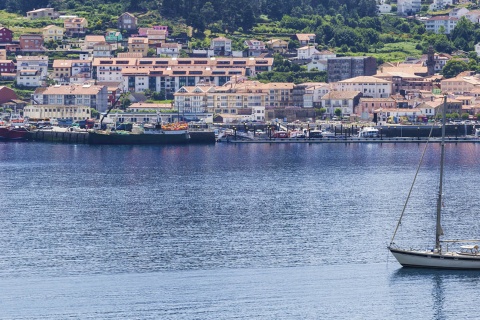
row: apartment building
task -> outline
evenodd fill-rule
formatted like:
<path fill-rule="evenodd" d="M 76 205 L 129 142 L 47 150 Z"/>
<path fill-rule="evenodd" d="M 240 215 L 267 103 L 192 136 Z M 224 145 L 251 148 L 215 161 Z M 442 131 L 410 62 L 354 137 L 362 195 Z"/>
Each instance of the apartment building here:
<path fill-rule="evenodd" d="M 332 118 L 335 114 L 336 109 L 341 109 L 341 116 L 350 116 L 355 114 L 355 109 L 359 102 L 360 98 L 363 94 L 359 91 L 330 91 L 321 98 L 322 107 L 326 108 L 326 113 Z"/>
<path fill-rule="evenodd" d="M 273 63 L 273 58 L 251 58 L 145 58 L 96 58 L 93 60 L 94 76 L 98 81 L 105 82 L 122 82 L 125 90 L 136 92 L 143 91 L 149 89 L 158 92 L 164 91 L 169 96 L 171 95 L 183 86 L 194 86 L 199 83 L 210 83 L 219 86 L 223 85 L 231 79 L 239 78 L 243 76 L 254 76 L 258 73 L 266 71 L 271 71 Z"/>
<path fill-rule="evenodd" d="M 46 78 L 48 74 L 48 56 L 18 56 L 16 57 L 17 63 L 17 71 L 30 70 L 36 70 L 40 71 L 40 76 L 44 78 Z"/>
<path fill-rule="evenodd" d="M 148 38 L 136 37 L 130 37 L 128 40 L 128 52 L 133 53 L 141 53 L 143 57 L 147 57 L 149 47 L 148 42 Z"/>
<path fill-rule="evenodd" d="M 334 58 L 327 58 L 327 75 L 329 83 L 340 81 L 351 78 L 361 76 L 371 76 L 376 74 L 377 65 L 375 57 L 336 57 Z"/>
<path fill-rule="evenodd" d="M 380 108 L 392 109 L 397 108 L 397 101 L 391 97 L 385 98 L 367 98 L 363 97 L 359 99 L 357 111 L 357 115 L 359 115 L 362 120 L 368 120 L 372 118 L 374 111 Z"/>
<path fill-rule="evenodd" d="M 458 22 L 459 18 L 447 16 L 446 15 L 444 16 L 434 16 L 424 20 L 426 30 L 437 34 L 442 33 L 446 34 L 450 34 L 453 30 Z"/>
<path fill-rule="evenodd" d="M 86 84 L 72 84 L 70 85 L 57 85 L 51 86 L 45 89 L 42 94 L 42 101 L 38 102 L 43 105 L 62 106 L 73 106 L 93 108 L 101 112 L 107 111 L 108 101 L 108 94 L 106 86 Z"/>
<path fill-rule="evenodd" d="M 57 60 L 59 59 L 53 61 L 53 67 L 52 78 L 57 81 L 63 83 L 83 83 L 88 81 L 92 79 L 92 60 Z"/>
<path fill-rule="evenodd" d="M 389 98 L 392 94 L 392 82 L 387 80 L 382 79 L 370 76 L 360 76 L 340 81 L 334 84 L 336 90 L 341 91 L 357 91 L 361 92 L 363 96 L 367 97 L 380 98 Z"/>
<path fill-rule="evenodd" d="M 440 84 L 442 92 L 457 94 L 462 94 L 471 92 L 480 87 L 480 77 L 477 75 L 470 75 L 466 76 L 461 74 L 454 78 L 447 79 L 441 80 Z"/>
<path fill-rule="evenodd" d="M 30 69 L 26 69 L 22 70 L 17 70 L 16 81 L 17 85 L 21 86 L 30 87 L 35 87 L 42 86 L 44 81 L 43 82 L 44 79 L 41 74 L 42 73 L 38 70 Z"/>
<path fill-rule="evenodd" d="M 401 72 L 387 72 L 383 73 L 379 73 L 375 75 L 376 78 L 383 79 L 392 82 L 392 94 L 400 94 L 404 95 L 408 91 L 416 90 L 427 91 L 432 91 L 434 87 L 434 84 L 431 78 L 426 78 L 419 76 L 414 75 Z"/>
<path fill-rule="evenodd" d="M 38 51 L 43 51 L 45 50 L 44 45 L 43 35 L 37 34 L 25 34 L 20 36 L 19 41 L 20 50 L 23 51 L 33 52 Z"/>

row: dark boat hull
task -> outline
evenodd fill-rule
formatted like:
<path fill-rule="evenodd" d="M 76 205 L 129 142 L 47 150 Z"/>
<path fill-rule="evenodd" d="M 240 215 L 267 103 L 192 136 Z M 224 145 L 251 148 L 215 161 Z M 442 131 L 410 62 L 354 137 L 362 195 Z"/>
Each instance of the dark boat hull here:
<path fill-rule="evenodd" d="M 173 134 L 166 133 L 160 134 L 134 134 L 104 133 L 90 132 L 88 138 L 88 143 L 94 145 L 151 145 L 174 144 L 185 144 L 189 142 L 190 138 L 189 133 Z"/>
<path fill-rule="evenodd" d="M 22 127 L 18 128 L 0 127 L 0 140 L 4 141 L 8 141 L 12 140 L 17 141 L 21 141 L 28 140 L 29 135 L 29 131 L 26 129 Z"/>

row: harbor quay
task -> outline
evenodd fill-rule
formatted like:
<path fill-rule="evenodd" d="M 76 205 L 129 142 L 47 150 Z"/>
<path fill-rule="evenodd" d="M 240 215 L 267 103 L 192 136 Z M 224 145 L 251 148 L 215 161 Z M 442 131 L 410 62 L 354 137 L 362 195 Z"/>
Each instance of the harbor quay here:
<path fill-rule="evenodd" d="M 288 136 L 282 137 L 275 136 L 275 132 L 283 132 L 267 126 L 263 127 L 259 125 L 252 129 L 234 126 L 226 126 L 220 129 L 220 135 L 213 130 L 206 130 L 202 128 L 193 128 L 189 131 L 190 139 L 189 144 L 238 143 L 332 143 L 420 143 L 428 141 L 433 143 L 440 142 L 438 136 L 441 130 L 440 126 L 425 126 L 421 127 L 415 126 L 378 126 L 378 135 L 374 137 L 359 137 L 358 133 L 363 126 L 323 125 L 323 132 L 329 132 L 330 136 L 318 137 L 313 137 L 309 134 L 311 129 L 303 129 L 307 134 L 303 136 L 292 137 Z M 45 129 L 30 130 L 27 140 L 31 141 L 82 144 L 89 144 L 89 132 L 86 130 L 71 131 L 67 128 Z M 462 127 L 447 125 L 445 143 L 479 143 L 480 139 L 472 134 L 475 130 L 474 126 Z M 288 131 L 301 130 L 300 127 L 296 128 L 291 127 Z M 430 130 L 432 136 L 429 138 Z"/>

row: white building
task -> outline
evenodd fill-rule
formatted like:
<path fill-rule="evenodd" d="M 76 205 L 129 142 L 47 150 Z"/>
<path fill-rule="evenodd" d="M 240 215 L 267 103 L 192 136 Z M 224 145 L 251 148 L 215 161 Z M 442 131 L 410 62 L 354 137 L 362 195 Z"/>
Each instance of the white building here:
<path fill-rule="evenodd" d="M 335 110 L 339 108 L 342 112 L 342 116 L 349 116 L 355 114 L 355 108 L 361 96 L 361 92 L 357 91 L 330 91 L 321 98 L 322 107 L 326 108 L 326 113 L 331 117 L 335 115 Z"/>
<path fill-rule="evenodd" d="M 182 47 L 182 45 L 177 43 L 162 43 L 161 47 L 157 47 L 156 51 L 157 55 L 162 56 L 170 57 L 172 58 L 176 58 L 180 56 L 180 51 Z"/>
<path fill-rule="evenodd" d="M 88 106 L 66 105 L 29 105 L 24 108 L 24 117 L 32 118 L 45 119 L 43 118 L 58 119 L 84 120 L 91 118 L 90 109 Z"/>
<path fill-rule="evenodd" d="M 316 54 L 321 53 L 314 47 L 316 46 L 303 46 L 305 47 L 298 48 L 297 51 L 297 59 L 302 60 L 307 60 L 312 59 L 313 55 Z"/>
<path fill-rule="evenodd" d="M 389 4 L 382 3 L 378 5 L 377 4 L 377 8 L 378 12 L 382 14 L 389 13 L 391 12 L 392 6 Z"/>
<path fill-rule="evenodd" d="M 421 0 L 397 0 L 397 13 L 401 15 L 411 15 L 416 13 L 420 11 L 421 7 Z"/>
<path fill-rule="evenodd" d="M 390 81 L 370 76 L 360 76 L 340 81 L 334 84 L 336 90 L 341 91 L 358 91 L 362 93 L 364 97 L 382 98 L 386 98 L 392 96 L 392 82 Z"/>
<path fill-rule="evenodd" d="M 47 77 L 48 73 L 48 56 L 18 56 L 16 57 L 17 63 L 17 71 L 28 70 L 36 70 L 40 71 L 40 76 L 44 78 Z"/>
<path fill-rule="evenodd" d="M 453 0 L 434 0 L 429 6 L 429 10 L 434 11 L 439 10 L 443 10 L 448 5 L 453 5 Z"/>
<path fill-rule="evenodd" d="M 442 32 L 445 34 L 450 34 L 453 30 L 458 22 L 458 18 L 454 17 L 446 16 L 435 16 L 425 20 L 424 21 L 427 31 L 430 31 L 435 33 L 438 34 Z"/>
<path fill-rule="evenodd" d="M 316 108 L 321 106 L 321 98 L 331 91 L 331 87 L 329 84 L 325 83 L 318 83 L 306 88 L 305 90 L 303 104 L 304 108 Z"/>
<path fill-rule="evenodd" d="M 313 71 L 311 70 L 315 69 L 319 71 L 326 71 L 327 69 L 327 60 L 311 60 L 307 65 L 307 70 L 309 71 Z"/>
<path fill-rule="evenodd" d="M 463 7 L 459 8 L 455 8 L 450 11 L 449 14 L 450 17 L 454 17 L 459 19 L 464 16 L 465 16 L 470 12 L 467 8 Z"/>
<path fill-rule="evenodd" d="M 37 87 L 42 86 L 43 80 L 43 78 L 40 71 L 38 70 L 31 70 L 25 69 L 23 70 L 18 70 L 17 72 L 16 81 L 17 85 L 28 87 Z"/>
<path fill-rule="evenodd" d="M 42 101 L 36 101 L 39 103 L 44 105 L 79 106 L 85 106 L 96 109 L 100 112 L 103 112 L 107 110 L 108 102 L 108 97 L 107 86 L 93 85 L 87 84 L 83 85 L 75 84 L 70 85 L 56 85 L 48 87 L 41 93 Z"/>

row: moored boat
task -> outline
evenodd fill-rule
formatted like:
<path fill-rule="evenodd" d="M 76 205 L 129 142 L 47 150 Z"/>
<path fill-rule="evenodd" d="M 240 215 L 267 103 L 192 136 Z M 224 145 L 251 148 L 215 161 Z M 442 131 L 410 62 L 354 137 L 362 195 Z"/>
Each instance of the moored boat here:
<path fill-rule="evenodd" d="M 142 145 L 169 144 L 184 144 L 189 142 L 190 136 L 188 130 L 182 129 L 163 130 L 161 125 L 155 125 L 153 126 L 137 127 L 131 130 L 133 131 L 113 130 L 95 130 L 89 132 L 88 141 L 89 144 L 131 145 L 137 144 Z"/>
<path fill-rule="evenodd" d="M 364 127 L 359 131 L 358 136 L 358 137 L 363 138 L 377 138 L 379 135 L 379 131 L 377 128 L 371 127 Z"/>
<path fill-rule="evenodd" d="M 23 126 L 1 126 L 0 129 L 0 140 L 7 141 L 12 140 L 21 141 L 26 140 L 28 139 L 29 131 Z"/>

